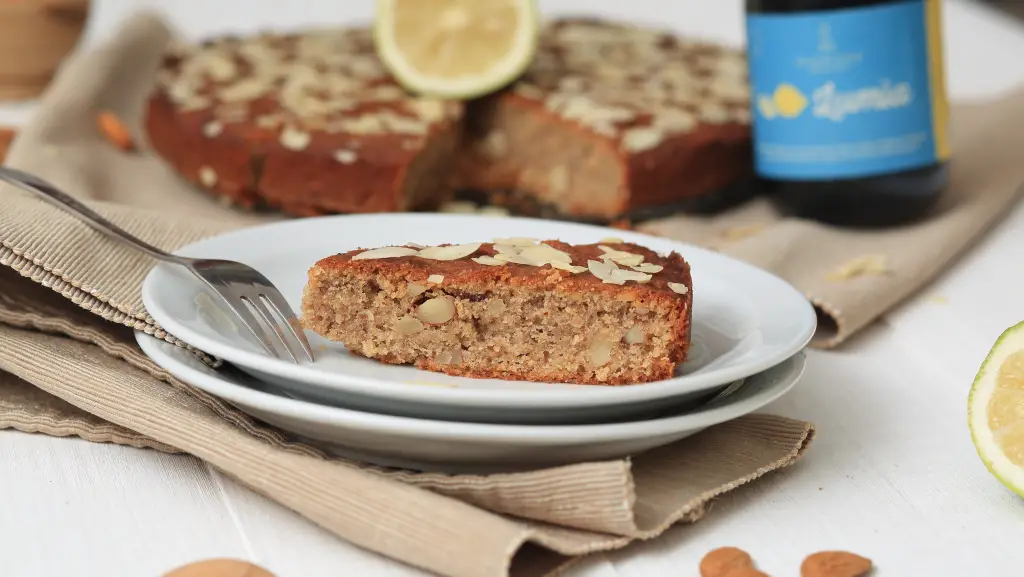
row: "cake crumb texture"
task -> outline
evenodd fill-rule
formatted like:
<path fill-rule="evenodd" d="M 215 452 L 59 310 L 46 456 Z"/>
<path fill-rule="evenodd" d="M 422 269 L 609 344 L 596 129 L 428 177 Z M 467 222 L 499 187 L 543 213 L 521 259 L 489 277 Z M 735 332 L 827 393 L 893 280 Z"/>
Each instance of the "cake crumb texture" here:
<path fill-rule="evenodd" d="M 311 267 L 302 305 L 303 326 L 326 338 L 343 343 L 350 352 L 394 364 L 411 364 L 420 368 L 460 376 L 579 384 L 624 385 L 671 378 L 689 349 L 692 294 L 688 264 L 676 253 L 663 258 L 644 248 L 629 244 L 571 246 L 555 240 L 532 246 L 547 246 L 571 259 L 562 268 L 505 262 L 499 265 L 482 265 L 475 259 L 491 259 L 502 254 L 502 244 L 484 243 L 469 255 L 453 260 L 434 260 L 411 255 L 356 259 L 363 249 L 326 258 Z M 630 263 L 642 256 L 648 270 L 659 269 L 645 281 L 605 282 L 589 266 L 583 271 L 565 270 L 580 264 L 609 262 L 608 254 Z M 404 252 L 391 250 L 374 254 L 397 255 Z M 689 287 L 682 291 L 668 287 L 672 284 Z"/>

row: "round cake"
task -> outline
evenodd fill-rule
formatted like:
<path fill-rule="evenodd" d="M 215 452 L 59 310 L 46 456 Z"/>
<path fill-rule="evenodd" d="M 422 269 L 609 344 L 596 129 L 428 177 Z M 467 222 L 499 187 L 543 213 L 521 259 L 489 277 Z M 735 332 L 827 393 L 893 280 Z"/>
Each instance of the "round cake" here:
<path fill-rule="evenodd" d="M 293 35 L 264 34 L 245 38 L 224 37 L 196 45 L 174 44 L 164 56 L 146 111 L 145 124 L 150 147 L 183 177 L 227 202 L 249 208 L 265 205 L 295 215 L 404 211 L 437 206 L 448 197 L 451 165 L 458 143 L 463 103 L 412 96 L 395 83 L 376 56 L 370 30 L 353 28 L 312 31 Z"/>

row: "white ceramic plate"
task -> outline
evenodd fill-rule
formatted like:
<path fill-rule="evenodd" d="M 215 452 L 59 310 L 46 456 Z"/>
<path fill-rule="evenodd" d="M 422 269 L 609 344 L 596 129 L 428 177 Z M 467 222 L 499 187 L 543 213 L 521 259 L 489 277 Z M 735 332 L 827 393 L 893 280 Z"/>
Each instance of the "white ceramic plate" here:
<path fill-rule="evenodd" d="M 587 225 L 535 219 L 425 214 L 390 214 L 328 217 L 295 220 L 239 230 L 185 247 L 178 254 L 194 257 L 223 258 L 244 262 L 268 276 L 298 312 L 308 267 L 323 257 L 352 249 L 413 242 L 433 244 L 479 241 L 499 237 L 557 238 L 570 243 L 592 243 L 613 235 L 659 252 L 678 251 L 691 263 L 694 289 L 693 345 L 690 357 L 673 379 L 633 386 L 610 387 L 536 383 L 451 377 L 406 366 L 387 365 L 348 353 L 343 346 L 309 334 L 318 359 L 314 363 L 298 365 L 267 356 L 216 307 L 203 285 L 176 267 L 160 264 L 146 278 L 142 293 L 147 310 L 169 333 L 262 379 L 318 402 L 382 413 L 460 421 L 557 423 L 608 420 L 615 415 L 625 417 L 711 389 L 766 369 L 802 350 L 815 331 L 815 313 L 805 297 L 784 281 L 764 271 L 721 254 L 661 238 Z"/>
<path fill-rule="evenodd" d="M 572 425 L 516 425 L 450 422 L 378 414 L 322 405 L 291 398 L 238 370 L 213 370 L 184 349 L 138 332 L 137 339 L 144 352 L 162 367 L 181 380 L 225 400 L 257 418 L 305 438 L 341 456 L 385 466 L 453 472 L 485 472 L 523 469 L 621 457 L 638 453 L 679 440 L 700 430 L 753 412 L 787 392 L 801 376 L 806 362 L 803 352 L 761 373 L 748 377 L 736 392 L 688 414 L 667 410 L 656 419 L 606 424 Z"/>

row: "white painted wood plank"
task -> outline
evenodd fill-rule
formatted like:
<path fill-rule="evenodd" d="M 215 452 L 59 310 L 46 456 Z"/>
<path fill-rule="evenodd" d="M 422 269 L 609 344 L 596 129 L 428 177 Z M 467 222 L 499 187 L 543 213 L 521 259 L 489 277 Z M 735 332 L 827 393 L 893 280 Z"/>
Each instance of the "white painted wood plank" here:
<path fill-rule="evenodd" d="M 964 387 L 925 368 L 903 353 L 895 335 L 886 327 L 874 327 L 839 353 L 811 352 L 807 375 L 791 394 L 766 409 L 773 412 L 816 421 L 820 434 L 803 463 L 718 500 L 708 516 L 694 527 L 679 527 L 660 539 L 611 556 L 622 577 L 644 577 L 654 575 L 695 575 L 700 556 L 717 546 L 734 545 L 748 550 L 769 575 L 795 575 L 802 559 L 812 551 L 837 548 L 857 552 L 874 559 L 885 575 L 994 575 L 1024 564 L 1024 549 L 1005 548 L 1006 540 L 1024 521 L 1024 503 L 995 482 L 976 457 L 964 421 Z"/>
<path fill-rule="evenodd" d="M 336 577 L 340 575 L 372 575 L 376 577 L 414 577 L 429 575 L 423 571 L 397 563 L 379 555 L 359 548 L 337 537 L 290 510 L 253 492 L 229 478 L 215 472 L 218 481 L 254 560 L 280 577 Z"/>
<path fill-rule="evenodd" d="M 427 573 L 355 546 L 337 537 L 277 503 L 253 492 L 229 478 L 215 472 L 248 548 L 252 551 L 252 559 L 280 577 L 336 577 L 340 575 L 352 575 L 382 577 L 426 577 Z M 604 555 L 596 555 L 565 573 L 566 577 L 618 577 L 616 570 Z"/>
<path fill-rule="evenodd" d="M 1024 554 L 1001 546 L 1024 519 L 1021 503 L 989 476 L 973 452 L 963 419 L 967 388 L 978 364 L 999 331 L 1024 317 L 1024 299 L 1018 297 L 1024 276 L 1017 256 L 1024 243 L 1024 208 L 932 289 L 949 300 L 943 305 L 921 296 L 837 353 L 813 353 L 807 377 L 796 391 L 770 409 L 817 421 L 823 433 L 802 465 L 719 501 L 710 515 L 695 528 L 679 528 L 662 539 L 611 555 L 615 567 L 599 558 L 584 564 L 572 575 L 641 577 L 695 574 L 700 555 L 714 547 L 732 543 L 749 549 L 772 575 L 794 574 L 800 559 L 814 548 L 845 547 L 875 558 L 886 575 L 997 575 L 1024 563 Z M 195 459 L 113 446 L 5 432 L 0 433 L 0 576 L 47 577 L 54 575 L 155 576 L 176 565 L 207 556 L 253 556 L 285 577 L 350 574 L 375 575 L 416 575 L 413 571 L 343 543 L 286 510 L 225 480 L 223 492 Z M 959 1 L 947 0 L 949 75 L 953 96 L 980 96 L 1010 89 L 1024 78 L 1022 27 Z M 345 5 L 297 0 L 283 13 L 277 2 L 248 0 L 158 2 L 99 0 L 92 36 L 100 38 L 126 13 L 144 4 L 160 6 L 193 35 L 255 28 L 270 23 L 287 26 L 367 16 L 369 3 Z M 542 1 L 545 11 L 628 11 L 628 15 L 656 14 L 667 25 L 739 42 L 739 3 L 711 0 L 674 3 L 668 13 L 660 0 L 612 4 Z M 22 118 L 27 107 L 3 107 L 0 118 Z"/>
<path fill-rule="evenodd" d="M 223 556 L 244 557 L 247 552 L 218 490 L 204 464 L 193 458 L 113 445 L 89 443 L 76 438 L 57 438 L 0 430 L 0 575 L 7 577 L 54 577 L 62 575 L 109 577 L 156 577 L 179 565 L 203 558 Z"/>
<path fill-rule="evenodd" d="M 959 384 L 965 409 L 967 392 L 977 370 L 988 351 L 1003 330 L 1024 320 L 1024 278 L 1024 204 L 1021 204 L 950 271 L 938 279 L 926 291 L 886 317 L 902 346 L 922 364 L 941 367 L 944 377 Z"/>

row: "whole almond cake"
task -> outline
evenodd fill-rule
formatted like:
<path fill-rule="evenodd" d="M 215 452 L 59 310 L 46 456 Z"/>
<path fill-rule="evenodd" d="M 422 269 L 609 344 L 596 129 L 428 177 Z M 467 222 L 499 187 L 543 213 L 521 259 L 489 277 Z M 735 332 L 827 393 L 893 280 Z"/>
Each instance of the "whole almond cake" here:
<path fill-rule="evenodd" d="M 716 197 L 719 191 L 751 173 L 749 101 L 746 60 L 741 51 L 637 26 L 604 21 L 561 18 L 543 26 L 535 59 L 522 77 L 502 91 L 469 104 L 416 97 L 401 89 L 377 57 L 369 29 L 343 28 L 212 40 L 198 45 L 176 45 L 166 54 L 144 120 L 152 149 L 185 178 L 231 203 L 247 207 L 267 205 L 295 215 L 400 211 L 437 208 L 456 189 L 493 193 L 492 202 L 517 198 L 557 216 L 602 221 Z"/>
<path fill-rule="evenodd" d="M 302 326 L 331 340 L 343 343 L 350 352 L 394 364 L 412 364 L 423 369 L 470 377 L 621 386 L 670 378 L 685 358 L 690 344 L 692 284 L 688 263 L 676 252 L 663 257 L 644 247 L 611 239 L 601 244 L 570 245 L 554 240 L 540 242 L 532 239 L 510 238 L 491 242 L 429 247 L 410 245 L 357 250 L 320 259 L 309 271 L 302 303 Z"/>

